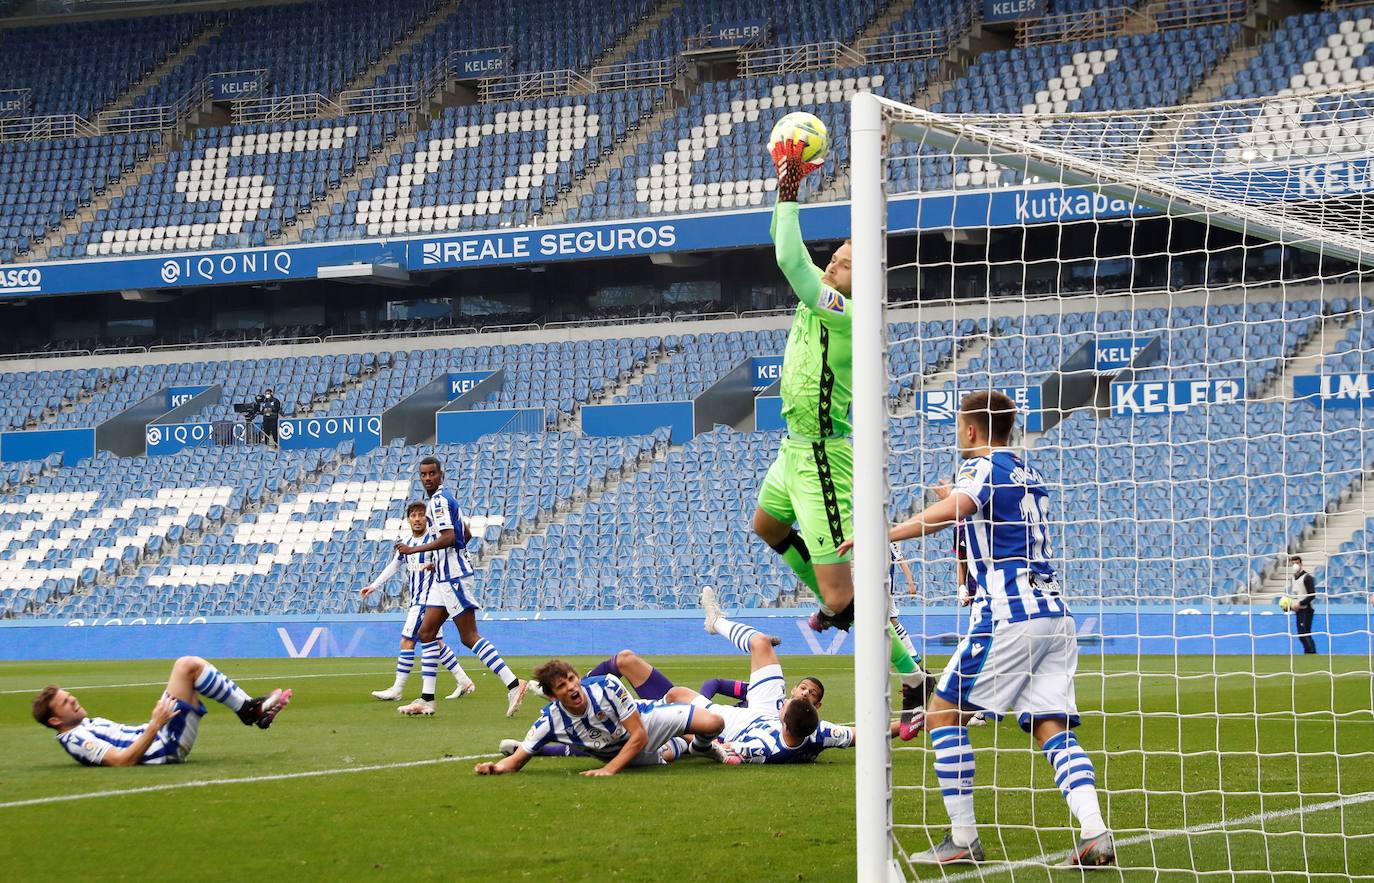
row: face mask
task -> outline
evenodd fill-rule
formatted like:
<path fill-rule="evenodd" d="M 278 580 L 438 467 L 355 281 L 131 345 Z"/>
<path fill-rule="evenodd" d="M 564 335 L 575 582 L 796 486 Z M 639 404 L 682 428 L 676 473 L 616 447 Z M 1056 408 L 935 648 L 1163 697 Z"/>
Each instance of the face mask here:
<path fill-rule="evenodd" d="M 1296 575 L 1302 570 L 1301 566 L 1296 564 L 1291 566 L 1292 574 Z"/>

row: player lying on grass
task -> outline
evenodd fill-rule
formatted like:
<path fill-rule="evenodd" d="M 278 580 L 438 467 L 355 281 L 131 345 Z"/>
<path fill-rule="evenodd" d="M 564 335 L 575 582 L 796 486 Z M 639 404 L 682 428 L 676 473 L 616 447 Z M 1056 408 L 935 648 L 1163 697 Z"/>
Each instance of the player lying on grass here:
<path fill-rule="evenodd" d="M 216 700 L 236 712 L 242 723 L 267 729 L 293 696 L 291 690 L 276 689 L 266 696 L 253 698 L 206 659 L 186 655 L 176 660 L 164 691 L 146 724 L 129 726 L 101 718 L 91 718 L 74 695 L 54 684 L 45 688 L 33 699 L 32 712 L 38 723 L 57 731 L 57 741 L 74 759 L 87 766 L 129 766 L 139 764 L 184 763 L 194 744 L 205 709 L 196 694 Z"/>
<path fill-rule="evenodd" d="M 422 691 L 420 697 L 397 710 L 406 716 L 429 716 L 435 713 L 434 699 L 437 679 L 437 666 L 443 647 L 438 635 L 444 622 L 451 617 L 459 631 L 460 639 L 504 684 L 508 691 L 507 717 L 515 716 L 529 685 L 510 670 L 495 647 L 478 632 L 475 613 L 480 606 L 473 596 L 471 582 L 474 571 L 465 549 L 466 530 L 462 512 L 452 492 L 443 486 L 444 475 L 440 461 L 431 455 L 420 460 L 419 476 L 422 487 L 429 496 L 427 515 L 428 534 L 434 538 L 417 545 L 398 543 L 395 551 L 401 555 L 433 553 L 434 577 L 420 599 L 424 609 L 417 632 L 422 652 Z"/>
<path fill-rule="evenodd" d="M 677 737 L 693 736 L 687 752 L 724 762 L 727 754 L 716 740 L 725 725 L 720 715 L 686 703 L 636 701 L 616 675 L 581 678 L 569 663 L 554 659 L 534 671 L 543 693 L 551 699 L 520 745 L 510 755 L 499 762 L 478 763 L 473 770 L 481 776 L 517 772 L 550 742 L 575 747 L 606 762 L 602 767 L 582 773 L 589 776 L 611 776 L 630 766 L 658 765 L 664 761 L 662 750 Z"/>
<path fill-rule="evenodd" d="M 407 555 L 396 551 L 391 557 L 383 571 L 359 593 L 365 599 L 379 589 L 404 566 L 407 574 L 409 604 L 402 631 L 393 685 L 385 690 L 372 691 L 371 695 L 379 700 L 396 701 L 402 697 L 405 684 L 413 668 L 420 621 L 424 614 L 425 607 L 421 600 L 428 595 L 435 576 L 434 553 L 420 552 Z M 453 674 L 457 682 L 456 689 L 446 698 L 455 699 L 473 692 L 476 686 L 467 675 L 453 650 L 440 640 L 441 651 L 437 659 L 422 658 L 422 676 L 434 677 L 437 665 L 443 665 Z M 408 504 L 405 515 L 412 534 L 405 542 L 422 545 L 434 539 L 427 534 L 427 503 L 416 501 Z M 469 537 L 464 525 L 464 540 Z"/>
<path fill-rule="evenodd" d="M 749 706 L 745 708 L 713 704 L 690 688 L 676 687 L 664 697 L 670 701 L 687 701 L 718 714 L 726 724 L 720 736 L 727 751 L 726 764 L 812 762 L 825 748 L 848 748 L 854 745 L 854 730 L 820 720 L 819 709 L 825 689 L 817 678 L 802 679 L 787 695 L 783 672 L 771 638 L 746 625 L 729 620 L 722 613 L 713 588 L 702 590 L 701 600 L 707 632 L 725 637 L 750 657 Z"/>
<path fill-rule="evenodd" d="M 632 650 L 623 650 L 589 670 L 588 678 L 610 675 L 631 686 L 641 700 L 654 701 L 664 700 L 675 686 L 662 672 Z M 704 683 L 700 692 L 679 687 L 679 701 L 694 701 L 702 697 L 708 702 L 721 692 L 742 698 L 747 694 L 748 682 L 713 678 Z M 819 710 L 825 689 L 818 678 L 806 677 L 793 690 L 790 696 L 808 698 Z M 573 757 L 588 756 L 586 752 L 575 746 L 548 742 L 537 752 L 544 756 Z M 687 744 L 684 739 L 676 739 L 664 746 L 661 754 L 665 762 L 670 762 L 686 752 Z M 500 741 L 499 750 L 508 757 L 522 744 L 519 740 L 508 739 Z M 760 636 L 772 645 L 777 639 Z"/>
<path fill-rule="evenodd" d="M 776 552 L 816 597 L 820 606 L 811 623 L 818 631 L 833 625 L 847 629 L 853 621 L 853 583 L 849 555 L 839 548 L 852 532 L 853 459 L 848 418 L 852 394 L 851 276 L 851 246 L 847 241 L 836 250 L 824 270 L 812 262 L 800 229 L 798 195 L 802 179 L 820 166 L 802 161 L 803 142 L 783 139 L 774 147 L 773 156 L 778 175 L 778 196 L 771 227 L 777 264 L 800 301 L 786 343 L 780 388 L 787 433 L 760 489 L 752 524 L 754 532 Z M 923 706 L 928 679 L 909 647 L 894 629 L 891 642 L 892 664 L 901 677 L 906 726 L 915 734 L 920 728 L 915 711 Z"/>
<path fill-rule="evenodd" d="M 983 710 L 998 716 L 1009 711 L 1018 713 L 1018 723 L 1039 742 L 1059 787 L 1081 829 L 1081 836 L 1063 864 L 1068 868 L 1114 864 L 1116 847 L 1099 810 L 1093 765 L 1070 728 L 1079 722 L 1074 684 L 1077 662 L 1076 629 L 1049 558 L 1049 498 L 1041 475 L 1008 448 L 1015 424 L 1015 402 L 999 391 L 979 391 L 963 397 L 956 419 L 957 444 L 962 463 L 954 486 L 942 481 L 935 491 L 940 500 L 889 532 L 893 542 L 932 534 L 962 521 L 968 566 L 977 587 L 968 632 L 945 667 L 926 712 L 936 772 L 952 828 L 942 843 L 911 858 L 916 863 L 942 864 L 983 860 L 983 850 L 976 831 L 973 790 L 975 758 L 966 727 L 960 721 L 961 710 Z"/>

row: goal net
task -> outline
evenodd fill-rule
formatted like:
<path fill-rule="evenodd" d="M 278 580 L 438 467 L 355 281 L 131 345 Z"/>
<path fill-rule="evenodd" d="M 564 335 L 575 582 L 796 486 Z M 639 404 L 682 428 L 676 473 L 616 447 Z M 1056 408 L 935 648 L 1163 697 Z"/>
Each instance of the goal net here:
<path fill-rule="evenodd" d="M 852 103 L 851 176 L 854 264 L 856 716 L 859 733 L 882 732 L 894 716 L 887 666 L 887 528 L 935 501 L 926 488 L 957 471 L 954 417 L 964 394 L 1002 390 L 1018 404 L 1014 450 L 1042 474 L 1052 502 L 1041 533 L 1078 633 L 1077 738 L 1093 762 L 1099 799 L 1123 869 L 1162 879 L 1358 878 L 1374 873 L 1374 737 L 1366 480 L 1374 459 L 1374 317 L 1363 285 L 1374 251 L 1374 89 L 1357 87 L 1245 101 L 1108 113 L 952 116 L 859 94 Z M 1047 867 L 1065 858 L 1079 833 L 1050 765 L 1013 714 L 968 731 L 974 757 L 974 806 L 985 863 L 943 871 L 945 879 L 1057 879 Z M 860 880 L 941 877 L 911 859 L 941 841 L 950 824 L 926 735 L 912 742 L 860 739 L 856 808 Z M 947 531 L 901 545 L 911 578 L 895 585 L 905 622 L 937 674 L 969 623 L 957 602 L 953 533 Z M 1289 610 L 1306 586 L 1302 572 L 1315 577 L 1311 618 Z"/>

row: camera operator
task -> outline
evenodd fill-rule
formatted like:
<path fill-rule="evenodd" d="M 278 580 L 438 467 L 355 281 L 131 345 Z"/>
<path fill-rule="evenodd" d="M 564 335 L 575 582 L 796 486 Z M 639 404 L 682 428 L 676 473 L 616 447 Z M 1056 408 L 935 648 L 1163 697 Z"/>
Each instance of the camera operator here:
<path fill-rule="evenodd" d="M 282 408 L 282 402 L 276 398 L 273 390 L 269 388 L 258 399 L 258 405 L 262 418 L 262 430 L 265 436 L 275 444 L 278 439 L 278 423 Z"/>

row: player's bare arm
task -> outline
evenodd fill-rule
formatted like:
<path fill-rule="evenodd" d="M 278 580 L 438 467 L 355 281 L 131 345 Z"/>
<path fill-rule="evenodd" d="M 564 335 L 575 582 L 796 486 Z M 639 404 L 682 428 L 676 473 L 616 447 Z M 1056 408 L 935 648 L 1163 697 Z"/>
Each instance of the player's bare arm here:
<path fill-rule="evenodd" d="M 107 752 L 101 762 L 101 766 L 111 766 L 124 767 L 137 765 L 156 739 L 161 729 L 178 714 L 176 700 L 164 694 L 156 703 L 150 716 L 148 724 L 130 746 Z"/>
<path fill-rule="evenodd" d="M 452 547 L 456 544 L 456 532 L 451 528 L 440 531 L 436 539 L 428 543 L 416 546 L 409 546 L 399 542 L 395 547 L 396 551 L 401 554 L 411 554 L 435 551 Z"/>
<path fill-rule="evenodd" d="M 623 718 L 622 723 L 628 733 L 628 738 L 616 756 L 600 768 L 584 771 L 581 775 L 593 777 L 611 776 L 621 771 L 646 749 L 648 742 L 648 736 L 643 724 L 640 714 L 636 712 Z"/>
<path fill-rule="evenodd" d="M 889 535 L 889 540 L 895 542 L 930 535 L 952 526 L 960 520 L 973 514 L 977 509 L 977 502 L 963 494 L 951 494 L 911 518 L 893 527 Z M 839 546 L 840 553 L 844 554 L 853 549 L 853 540 L 849 539 Z"/>
<path fill-rule="evenodd" d="M 474 765 L 474 772 L 478 775 L 499 775 L 517 772 L 523 768 L 533 756 L 522 747 L 518 747 L 511 755 L 498 762 L 484 762 Z"/>

